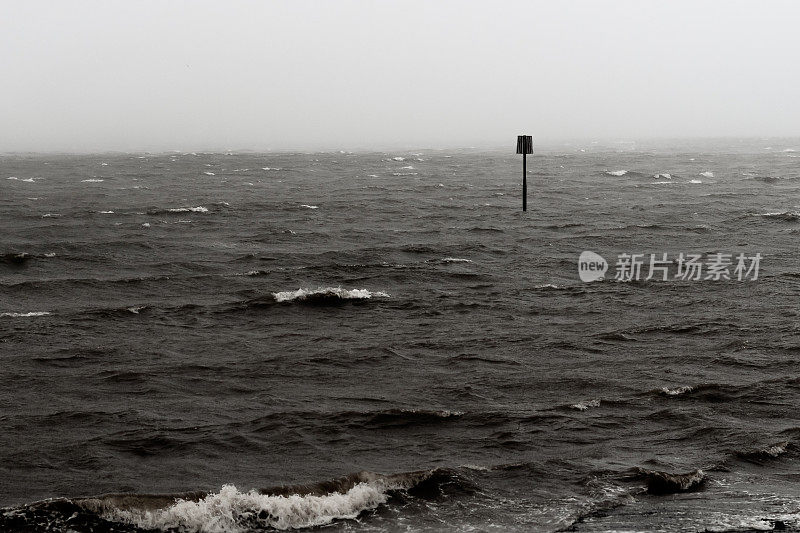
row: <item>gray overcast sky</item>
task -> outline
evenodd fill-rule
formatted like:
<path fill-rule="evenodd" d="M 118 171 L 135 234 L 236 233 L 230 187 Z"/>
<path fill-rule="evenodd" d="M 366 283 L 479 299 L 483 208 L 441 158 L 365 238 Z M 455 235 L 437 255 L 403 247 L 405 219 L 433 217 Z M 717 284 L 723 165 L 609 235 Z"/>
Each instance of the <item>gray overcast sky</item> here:
<path fill-rule="evenodd" d="M 0 0 L 0 150 L 82 151 L 107 150 L 354 148 L 406 145 L 424 147 L 511 144 L 518 133 L 528 132 L 536 139 L 800 135 L 800 57 L 800 1 L 635 0 L 583 1 L 345 1 L 36 1 Z"/>

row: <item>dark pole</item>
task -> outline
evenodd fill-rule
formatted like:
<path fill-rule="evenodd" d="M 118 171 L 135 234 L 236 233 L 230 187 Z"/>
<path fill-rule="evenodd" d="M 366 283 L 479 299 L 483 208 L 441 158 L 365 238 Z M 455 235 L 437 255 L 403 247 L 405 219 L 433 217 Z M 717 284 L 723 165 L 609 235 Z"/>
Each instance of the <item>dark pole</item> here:
<path fill-rule="evenodd" d="M 525 135 L 519 135 L 517 141 L 517 147 L 516 154 L 523 154 L 523 189 L 522 193 L 523 201 L 522 205 L 523 211 L 527 211 L 527 178 L 526 157 L 528 153 L 533 153 L 532 137 Z"/>
<path fill-rule="evenodd" d="M 526 211 L 527 207 L 527 195 L 526 172 L 526 153 L 523 153 L 523 207 L 523 211 Z"/>

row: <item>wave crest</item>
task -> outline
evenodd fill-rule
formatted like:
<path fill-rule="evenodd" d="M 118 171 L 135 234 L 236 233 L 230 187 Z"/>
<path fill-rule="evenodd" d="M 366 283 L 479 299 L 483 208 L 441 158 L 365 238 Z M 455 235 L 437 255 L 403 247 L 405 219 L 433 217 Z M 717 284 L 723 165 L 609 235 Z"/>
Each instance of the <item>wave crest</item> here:
<path fill-rule="evenodd" d="M 296 302 L 314 304 L 335 303 L 350 300 L 363 300 L 375 297 L 389 297 L 389 295 L 383 292 L 372 292 L 366 289 L 344 289 L 340 287 L 329 287 L 311 290 L 301 288 L 295 291 L 286 291 L 271 293 L 276 303 L 283 303 Z"/>
<path fill-rule="evenodd" d="M 388 500 L 387 489 L 396 488 L 380 480 L 357 483 L 344 493 L 334 492 L 324 495 L 267 495 L 255 490 L 241 492 L 233 485 L 224 485 L 218 493 L 209 494 L 199 500 L 179 499 L 172 505 L 163 509 L 149 510 L 109 508 L 100 513 L 103 519 L 131 524 L 147 529 L 177 530 L 191 532 L 243 533 L 255 528 L 296 529 L 326 525 L 338 519 L 353 519 L 363 512 L 376 508 Z"/>
<path fill-rule="evenodd" d="M 225 485 L 217 492 L 196 491 L 173 494 L 111 494 L 75 499 L 60 498 L 38 502 L 15 508 L 0 509 L 0 528 L 4 531 L 117 531 L 124 532 L 161 530 L 188 533 L 242 533 L 250 531 L 298 529 L 323 526 L 338 520 L 353 519 L 382 505 L 393 502 L 403 503 L 409 498 L 436 498 L 446 493 L 473 493 L 477 488 L 469 479 L 449 469 L 434 469 L 385 475 L 367 471 L 358 472 L 337 479 L 303 485 L 258 489 L 242 492 L 233 485 Z"/>
<path fill-rule="evenodd" d="M 706 476 L 702 469 L 698 469 L 688 473 L 680 474 L 675 474 L 667 472 L 638 469 L 637 476 L 645 480 L 647 484 L 647 491 L 652 494 L 668 494 L 700 490 L 704 485 L 706 481 Z"/>

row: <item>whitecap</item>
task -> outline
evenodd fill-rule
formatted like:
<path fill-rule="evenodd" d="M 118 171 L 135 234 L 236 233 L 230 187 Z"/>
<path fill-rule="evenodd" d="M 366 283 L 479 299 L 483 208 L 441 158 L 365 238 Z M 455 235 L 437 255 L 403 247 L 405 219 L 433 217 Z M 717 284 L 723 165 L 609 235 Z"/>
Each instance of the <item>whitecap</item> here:
<path fill-rule="evenodd" d="M 215 176 L 215 173 L 207 171 L 203 173 L 206 175 L 211 176 Z"/>
<path fill-rule="evenodd" d="M 626 170 L 617 170 L 615 171 L 606 171 L 606 174 L 613 176 L 619 177 L 624 175 L 628 173 L 628 171 Z"/>
<path fill-rule="evenodd" d="M 302 204 L 299 206 L 305 208 L 310 209 L 318 209 L 319 207 L 315 205 Z"/>
<path fill-rule="evenodd" d="M 93 178 L 91 179 L 84 179 L 80 181 L 82 182 L 95 183 L 104 181 L 104 179 Z"/>
<path fill-rule="evenodd" d="M 397 156 L 392 158 L 395 161 L 403 161 L 406 159 L 403 157 Z"/>
<path fill-rule="evenodd" d="M 701 172 L 700 175 L 707 178 L 712 178 L 714 177 L 714 173 L 710 171 L 704 171 L 706 172 Z"/>
<path fill-rule="evenodd" d="M 33 317 L 46 316 L 51 314 L 50 312 L 38 311 L 32 312 L 8 312 L 0 313 L 0 317 L 18 318 L 29 317 Z"/>
<path fill-rule="evenodd" d="M 61 215 L 56 213 L 46 213 L 42 215 L 42 218 L 54 218 L 61 217 Z"/>
<path fill-rule="evenodd" d="M 577 410 L 584 411 L 594 407 L 599 407 L 601 403 L 599 399 L 590 400 L 581 402 L 571 405 L 570 407 Z"/>
<path fill-rule="evenodd" d="M 107 211 L 101 211 L 98 213 L 103 214 L 114 214 L 114 211 L 109 210 Z"/>
<path fill-rule="evenodd" d="M 143 223 L 142 226 L 143 227 L 147 228 L 151 227 L 151 224 L 146 222 L 147 223 Z"/>
<path fill-rule="evenodd" d="M 414 167 L 410 165 L 406 166 L 400 168 L 404 169 L 412 169 L 413 171 Z"/>
<path fill-rule="evenodd" d="M 50 252 L 51 253 L 46 253 L 42 255 L 47 258 L 51 258 L 56 257 L 56 253 Z"/>
<path fill-rule="evenodd" d="M 695 389 L 691 386 L 686 386 L 681 386 L 673 388 L 663 387 L 661 388 L 661 392 L 667 395 L 671 396 L 684 394 L 692 391 Z"/>
<path fill-rule="evenodd" d="M 689 181 L 689 183 L 694 184 L 701 184 L 703 180 L 693 179 Z"/>
<path fill-rule="evenodd" d="M 206 213 L 210 210 L 203 206 L 198 206 L 197 207 L 193 207 L 171 208 L 166 211 L 173 212 L 197 212 Z"/>
<path fill-rule="evenodd" d="M 172 530 L 186 532 L 243 533 L 255 529 L 296 529 L 323 526 L 337 520 L 355 518 L 367 510 L 374 509 L 388 501 L 388 490 L 402 487 L 377 480 L 356 484 L 345 493 L 334 492 L 324 495 L 264 495 L 255 490 L 240 493 L 234 485 L 224 485 L 218 493 L 212 493 L 197 501 L 179 499 L 172 505 L 163 509 L 149 510 L 109 508 L 101 514 L 106 520 L 121 521 L 143 529 Z"/>
<path fill-rule="evenodd" d="M 277 292 L 272 294 L 276 302 L 282 303 L 283 302 L 300 301 L 312 298 L 338 298 L 344 300 L 352 300 L 369 299 L 373 297 L 389 297 L 389 295 L 383 292 L 372 292 L 366 289 L 354 289 L 350 290 L 339 287 L 329 287 L 312 290 L 301 288 L 295 291 L 287 291 Z"/>
<path fill-rule="evenodd" d="M 668 180 L 672 179 L 672 178 L 671 174 L 667 173 L 658 173 L 653 176 L 654 179 L 664 179 Z"/>
<path fill-rule="evenodd" d="M 446 257 L 441 260 L 442 263 L 473 263 L 474 261 L 469 259 L 461 258 L 450 257 Z"/>

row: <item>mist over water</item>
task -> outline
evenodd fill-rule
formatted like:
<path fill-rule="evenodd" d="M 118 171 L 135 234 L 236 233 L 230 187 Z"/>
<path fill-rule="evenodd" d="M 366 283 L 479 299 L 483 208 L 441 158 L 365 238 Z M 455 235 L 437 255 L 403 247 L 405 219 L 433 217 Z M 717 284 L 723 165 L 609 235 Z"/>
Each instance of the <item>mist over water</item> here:
<path fill-rule="evenodd" d="M 0 219 L 5 229 L 0 261 L 0 339 L 4 371 L 0 373 L 1 527 L 8 530 L 201 530 L 213 521 L 221 532 L 300 528 L 331 523 L 339 530 L 470 529 L 599 531 L 648 528 L 732 531 L 798 525 L 796 383 L 798 199 L 797 138 L 638 145 L 574 144 L 536 153 L 528 159 L 529 212 L 520 213 L 520 157 L 507 152 L 432 150 L 348 153 L 191 153 L 3 156 L 0 160 Z M 758 280 L 614 282 L 614 263 L 620 253 L 667 254 L 762 254 Z M 586 284 L 578 279 L 578 256 L 592 250 L 611 264 L 605 280 Z"/>
<path fill-rule="evenodd" d="M 673 137 L 738 137 L 799 135 L 800 114 L 795 95 L 800 78 L 796 63 L 800 40 L 794 26 L 800 10 L 796 2 L 775 0 L 768 3 L 718 0 L 645 3 L 634 0 L 553 2 L 539 1 L 490 2 L 474 0 L 428 2 L 423 0 L 314 2 L 176 1 L 101 2 L 81 0 L 68 3 L 36 1 L 7 3 L 0 21 L 0 66 L 4 81 L 0 86 L 0 151 L 64 152 L 198 150 L 352 150 L 421 147 L 502 147 L 524 132 L 537 141 L 574 138 L 622 140 Z"/>

